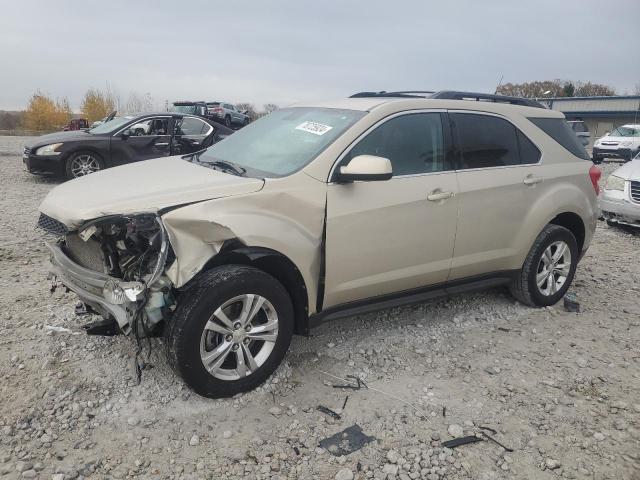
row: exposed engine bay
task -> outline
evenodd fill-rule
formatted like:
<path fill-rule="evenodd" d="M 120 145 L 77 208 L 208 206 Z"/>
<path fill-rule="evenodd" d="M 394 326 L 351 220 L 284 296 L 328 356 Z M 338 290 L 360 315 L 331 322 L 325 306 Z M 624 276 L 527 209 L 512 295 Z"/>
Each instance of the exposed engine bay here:
<path fill-rule="evenodd" d="M 96 285 L 91 285 L 93 278 L 78 274 L 66 276 L 60 279 L 64 285 L 77 293 L 88 308 L 100 314 L 107 319 L 114 319 L 125 333 L 132 331 L 139 337 L 149 336 L 155 333 L 163 320 L 169 317 L 175 304 L 171 281 L 162 274 L 170 256 L 170 246 L 160 217 L 153 214 L 113 215 L 85 223 L 78 231 L 68 232 L 58 240 L 58 246 L 62 253 L 77 265 L 96 273 Z M 53 232 L 47 223 L 41 219 L 39 225 L 47 231 L 60 235 L 60 231 Z M 60 274 L 54 270 L 54 275 Z M 101 286 L 101 292 L 96 288 Z"/>

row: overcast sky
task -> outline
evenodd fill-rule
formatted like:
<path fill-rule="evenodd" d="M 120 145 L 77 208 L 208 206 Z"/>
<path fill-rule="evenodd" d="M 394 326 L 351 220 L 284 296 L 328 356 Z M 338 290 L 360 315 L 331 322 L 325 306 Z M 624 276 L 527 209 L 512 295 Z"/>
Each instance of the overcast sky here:
<path fill-rule="evenodd" d="M 4 0 L 0 9 L 0 109 L 20 109 L 37 89 L 56 97 L 68 97 L 75 111 L 88 86 L 103 88 L 108 83 L 125 102 L 130 92 L 150 93 L 158 106 L 177 99 L 247 101 L 261 107 L 267 101 L 283 105 L 298 101 L 345 96 L 361 90 L 454 89 L 493 92 L 502 75 L 505 83 L 560 78 L 606 83 L 621 93 L 631 93 L 640 80 L 640 0 L 534 0 L 402 1 L 353 0 L 315 1 L 302 0 L 100 1 Z"/>

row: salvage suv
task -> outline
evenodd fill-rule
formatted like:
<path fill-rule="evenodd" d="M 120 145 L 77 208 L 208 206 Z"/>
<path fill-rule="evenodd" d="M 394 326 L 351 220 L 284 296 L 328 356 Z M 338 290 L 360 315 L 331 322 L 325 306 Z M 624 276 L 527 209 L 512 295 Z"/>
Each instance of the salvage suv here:
<path fill-rule="evenodd" d="M 230 396 L 257 387 L 274 371 L 284 357 L 294 333 L 305 334 L 318 322 L 479 288 L 508 284 L 515 299 L 529 306 L 549 306 L 561 299 L 571 284 L 579 260 L 591 241 L 597 218 L 597 189 L 600 174 L 560 113 L 541 108 L 534 102 L 507 97 L 441 92 L 428 98 L 406 93 L 364 93 L 344 100 L 295 106 L 276 111 L 196 155 L 171 157 L 116 167 L 53 188 L 41 205 L 40 227 L 59 238 L 48 243 L 55 279 L 77 294 L 87 308 L 117 323 L 120 329 L 137 337 L 163 334 L 169 362 L 192 389 L 206 397 Z"/>

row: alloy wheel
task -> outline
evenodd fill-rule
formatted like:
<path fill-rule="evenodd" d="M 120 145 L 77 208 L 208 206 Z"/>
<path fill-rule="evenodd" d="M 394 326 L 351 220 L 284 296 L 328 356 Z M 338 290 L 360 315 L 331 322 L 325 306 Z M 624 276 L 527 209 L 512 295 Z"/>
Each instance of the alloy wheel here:
<path fill-rule="evenodd" d="M 278 337 L 278 315 L 272 304 L 264 297 L 254 294 L 244 294 L 228 300 L 219 307 L 208 320 L 202 333 L 200 345 L 200 355 L 204 366 L 210 374 L 219 379 L 230 381 L 245 377 L 253 373 L 266 362 L 274 348 Z"/>
<path fill-rule="evenodd" d="M 540 259 L 536 272 L 536 283 L 541 294 L 547 296 L 551 296 L 557 293 L 565 284 L 571 270 L 572 257 L 570 248 L 566 242 L 562 241 L 557 241 L 550 244 L 544 251 Z"/>
<path fill-rule="evenodd" d="M 101 170 L 100 164 L 97 158 L 92 155 L 88 154 L 80 154 L 72 159 L 70 169 L 73 176 L 75 178 L 87 175 Z"/>

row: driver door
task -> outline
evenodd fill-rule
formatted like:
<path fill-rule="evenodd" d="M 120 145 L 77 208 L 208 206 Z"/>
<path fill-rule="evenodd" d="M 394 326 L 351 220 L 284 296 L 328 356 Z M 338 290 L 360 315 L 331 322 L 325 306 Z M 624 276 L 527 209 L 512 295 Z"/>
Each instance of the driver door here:
<path fill-rule="evenodd" d="M 392 163 L 393 177 L 385 181 L 357 181 L 350 183 L 329 182 L 327 198 L 325 287 L 323 309 L 343 304 L 446 282 L 451 266 L 457 221 L 458 191 L 456 174 L 451 164 L 450 135 L 446 114 L 437 112 L 399 114 L 381 122 L 356 143 L 338 165 L 344 165 L 356 156 L 366 154 L 388 158 Z"/>
<path fill-rule="evenodd" d="M 111 159 L 113 165 L 117 165 L 166 156 L 169 156 L 171 151 L 171 140 L 172 136 L 170 131 L 171 123 L 171 118 L 168 116 L 158 116 L 145 118 L 135 122 L 113 136 L 111 140 Z"/>

